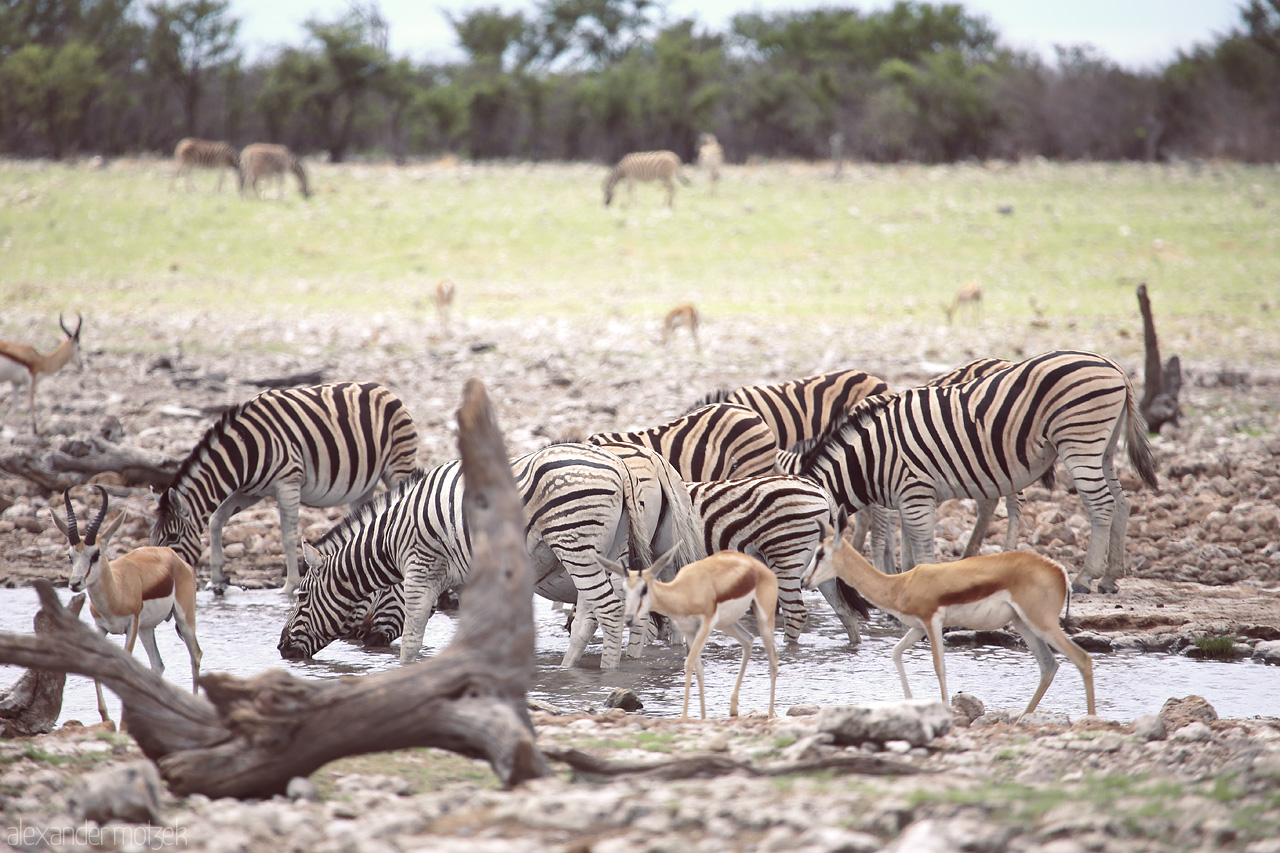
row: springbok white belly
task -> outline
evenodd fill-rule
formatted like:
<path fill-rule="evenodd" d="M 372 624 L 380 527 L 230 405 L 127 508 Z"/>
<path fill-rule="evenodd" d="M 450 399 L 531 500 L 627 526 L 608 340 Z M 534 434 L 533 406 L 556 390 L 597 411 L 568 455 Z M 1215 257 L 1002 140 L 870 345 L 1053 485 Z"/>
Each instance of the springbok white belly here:
<path fill-rule="evenodd" d="M 943 625 L 957 625 L 976 630 L 993 630 L 1002 628 L 1014 619 L 1017 614 L 1013 607 L 1010 594 L 1007 590 L 1001 590 L 983 599 L 965 604 L 951 605 L 944 608 Z"/>
<path fill-rule="evenodd" d="M 174 599 L 171 595 L 166 597 L 144 601 L 140 621 L 139 630 L 154 628 L 171 617 L 174 606 Z M 126 634 L 131 629 L 133 619 L 131 615 L 113 617 L 103 613 L 95 606 L 92 611 L 95 623 L 109 634 Z"/>

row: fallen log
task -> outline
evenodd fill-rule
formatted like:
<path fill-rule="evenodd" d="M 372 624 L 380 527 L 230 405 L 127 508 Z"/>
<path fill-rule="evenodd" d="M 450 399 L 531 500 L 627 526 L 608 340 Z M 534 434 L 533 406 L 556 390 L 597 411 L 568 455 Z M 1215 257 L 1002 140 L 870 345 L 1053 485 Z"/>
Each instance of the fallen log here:
<path fill-rule="evenodd" d="M 60 492 L 86 482 L 95 475 L 106 472 L 120 473 L 126 483 L 163 489 L 168 487 L 181 464 L 181 460 L 141 448 L 113 443 L 100 436 L 86 436 L 68 440 L 55 449 L 35 448 L 11 450 L 0 454 L 0 470 L 30 481 L 49 491 Z"/>
<path fill-rule="evenodd" d="M 1165 423 L 1177 424 L 1181 414 L 1178 398 L 1181 384 L 1180 359 L 1174 354 L 1162 365 L 1160 358 L 1158 339 L 1145 282 L 1137 287 L 1137 297 L 1143 322 L 1145 355 L 1144 388 L 1139 407 L 1146 421 L 1149 433 L 1158 433 Z"/>
<path fill-rule="evenodd" d="M 40 580 L 35 586 L 54 624 L 46 636 L 0 634 L 0 662 L 75 672 L 99 679 L 121 697 L 123 723 L 174 794 L 265 798 L 285 791 L 291 777 L 304 776 L 340 756 L 416 746 L 436 747 L 487 760 L 505 786 L 513 786 L 549 772 L 537 748 L 525 698 L 534 668 L 534 641 L 532 570 L 525 543 L 525 522 L 503 443 L 482 383 L 470 380 L 458 415 L 466 513 L 473 541 L 473 564 L 453 643 L 430 660 L 377 675 L 308 681 L 276 669 L 245 679 L 218 672 L 200 677 L 207 699 L 171 685 L 61 607 L 50 583 Z"/>
<path fill-rule="evenodd" d="M 0 691 L 0 738 L 23 737 L 52 731 L 61 712 L 66 676 L 64 671 L 28 669 L 13 686 Z M 34 616 L 34 630 L 37 635 L 46 633 L 52 628 L 52 620 L 47 610 L 42 607 Z M 85 600 L 85 593 L 80 593 L 72 598 L 66 610 L 77 617 Z"/>
<path fill-rule="evenodd" d="M 871 755 L 836 756 L 765 767 L 759 767 L 716 754 L 696 755 L 654 762 L 622 762 L 603 759 L 575 749 L 550 748 L 543 751 L 546 758 L 570 765 L 576 776 L 586 781 L 603 781 L 622 776 L 636 776 L 667 781 L 712 777 L 736 773 L 759 777 L 772 777 L 823 772 L 886 776 L 891 775 L 910 775 L 927 772 L 911 764 Z"/>

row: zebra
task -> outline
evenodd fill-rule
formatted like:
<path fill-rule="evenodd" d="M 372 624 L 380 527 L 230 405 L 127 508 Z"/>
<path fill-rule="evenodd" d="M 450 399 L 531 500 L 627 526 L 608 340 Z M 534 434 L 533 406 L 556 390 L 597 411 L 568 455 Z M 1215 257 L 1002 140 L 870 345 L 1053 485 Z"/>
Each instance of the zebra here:
<path fill-rule="evenodd" d="M 1038 479 L 1060 458 L 1072 477 L 1092 525 L 1083 568 L 1073 582 L 1077 590 L 1088 592 L 1090 581 L 1100 577 L 1099 592 L 1114 592 L 1123 573 L 1124 539 L 1130 507 L 1115 471 L 1114 456 L 1123 432 L 1130 460 L 1144 483 L 1156 488 L 1154 462 L 1132 386 L 1123 370 L 1111 360 L 1090 352 L 1054 350 L 960 385 L 923 387 L 867 398 L 803 455 L 799 472 L 825 486 L 840 505 L 853 511 L 874 503 L 899 510 L 904 539 L 914 564 L 934 562 L 935 509 L 939 501 L 955 497 L 994 498 L 1020 491 Z"/>
<path fill-rule="evenodd" d="M 615 185 L 626 179 L 629 198 L 633 197 L 634 183 L 642 181 L 661 181 L 667 189 L 667 208 L 672 207 L 675 188 L 674 180 L 678 178 L 686 187 L 690 181 L 681 173 L 682 161 L 678 155 L 668 150 L 637 152 L 626 154 L 611 171 L 604 182 L 604 203 L 606 207 L 610 205 L 613 198 Z"/>
<path fill-rule="evenodd" d="M 195 167 L 219 169 L 219 175 L 217 189 L 221 191 L 226 174 L 224 169 L 229 168 L 239 174 L 240 166 L 240 156 L 232 146 L 226 142 L 187 137 L 179 141 L 175 147 L 174 157 L 178 164 L 171 185 L 175 184 L 179 177 L 186 175 L 186 187 L 191 188 L 191 170 Z"/>
<path fill-rule="evenodd" d="M 810 479 L 788 475 L 768 475 L 726 481 L 689 483 L 691 506 L 703 525 L 703 548 L 710 554 L 726 549 L 744 551 L 751 546 L 778 577 L 779 605 L 783 613 L 784 634 L 788 642 L 797 643 L 807 617 L 801 590 L 801 575 L 821 542 L 820 521 L 830 525 L 837 515 L 837 508 L 828 492 Z M 851 645 L 858 645 L 861 640 L 857 616 L 868 617 L 866 602 L 848 585 L 826 582 L 819 587 L 849 635 Z"/>
<path fill-rule="evenodd" d="M 890 391 L 885 381 L 856 368 L 822 373 L 780 383 L 756 385 L 712 392 L 696 403 L 695 407 L 715 402 L 732 403 L 750 408 L 762 416 L 777 438 L 779 471 L 783 473 L 797 473 L 800 460 L 799 453 L 862 399 Z M 888 514 L 875 506 L 855 514 L 854 546 L 862 550 L 869 530 L 872 538 L 871 550 L 873 562 L 882 569 L 889 570 L 895 562 Z"/>
<path fill-rule="evenodd" d="M 309 568 L 298 589 L 295 606 L 283 629 L 278 649 L 285 659 L 309 658 L 350 628 L 353 611 L 375 591 L 403 583 L 406 616 L 400 652 L 402 664 L 412 661 L 421 647 L 423 634 L 439 594 L 446 589 L 464 587 L 471 559 L 471 542 L 462 508 L 463 485 L 460 460 L 455 460 L 405 480 L 394 492 L 378 496 L 330 531 L 315 549 L 305 544 L 302 558 Z M 651 564 L 654 544 L 678 543 L 676 561 L 682 565 L 697 558 L 696 545 L 684 531 L 696 529 L 690 512 L 681 513 L 678 494 L 664 495 L 662 518 L 652 527 L 638 498 L 640 490 L 631 469 L 615 454 L 588 444 L 556 444 L 513 460 L 512 471 L 526 511 L 530 553 L 535 569 L 535 591 L 552 601 L 570 602 L 601 625 L 604 639 L 601 667 L 618 667 L 622 654 L 622 606 L 612 581 L 594 560 L 597 553 L 616 560 L 625 551 L 632 568 Z M 588 638 L 585 619 L 576 621 L 562 665 L 571 667 L 582 655 Z M 657 458 L 652 452 L 637 447 L 633 450 Z"/>
<path fill-rule="evenodd" d="M 687 482 L 725 479 L 775 473 L 777 469 L 777 444 L 773 433 L 760 415 L 749 408 L 730 404 L 712 404 L 692 411 L 667 423 L 645 430 L 630 432 L 600 432 L 586 438 L 590 444 L 638 444 L 652 449 L 673 465 L 681 478 Z"/>
<path fill-rule="evenodd" d="M 260 143 L 255 143 L 246 146 L 241 150 L 239 180 L 242 195 L 247 185 L 252 189 L 256 197 L 260 197 L 258 181 L 264 178 L 275 178 L 279 188 L 279 197 L 284 198 L 284 176 L 286 172 L 291 172 L 296 176 L 302 196 L 307 199 L 311 195 L 307 175 L 299 158 L 290 151 L 286 146 Z"/>
<path fill-rule="evenodd" d="M 287 572 L 285 593 L 292 592 L 299 584 L 297 550 L 299 505 L 322 507 L 364 502 L 371 497 L 380 480 L 389 488 L 414 471 L 418 446 L 416 425 L 402 401 L 386 387 L 372 382 L 345 382 L 265 392 L 227 411 L 209 428 L 181 465 L 172 482 L 159 499 L 158 514 L 151 531 L 151 545 L 170 546 L 193 567 L 201 553 L 201 535 L 207 523 L 210 533 L 211 587 L 220 595 L 228 585 L 224 570 L 222 530 L 229 517 L 267 497 L 275 497 L 279 507 L 282 544 Z"/>
<path fill-rule="evenodd" d="M 710 133 L 701 133 L 699 139 L 699 143 L 697 159 L 698 168 L 705 170 L 709 175 L 713 193 L 715 184 L 720 180 L 720 168 L 723 164 L 724 158 L 723 150 L 714 135 Z"/>

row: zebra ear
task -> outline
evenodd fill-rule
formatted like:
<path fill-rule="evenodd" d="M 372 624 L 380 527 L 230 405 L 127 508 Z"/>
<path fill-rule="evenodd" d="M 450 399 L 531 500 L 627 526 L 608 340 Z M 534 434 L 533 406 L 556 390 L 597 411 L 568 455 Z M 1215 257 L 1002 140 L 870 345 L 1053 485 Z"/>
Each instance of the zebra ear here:
<path fill-rule="evenodd" d="M 846 508 L 842 506 L 837 510 L 836 526 L 836 530 L 841 539 L 848 525 L 848 513 Z"/>
<path fill-rule="evenodd" d="M 595 557 L 598 564 L 607 571 L 621 575 L 622 577 L 626 577 L 627 571 L 622 565 L 616 562 L 609 560 L 596 552 Z"/>
<path fill-rule="evenodd" d="M 189 517 L 190 512 L 185 501 L 182 496 L 176 489 L 171 487 L 167 492 L 167 497 L 169 505 L 177 512 L 180 517 L 185 518 Z"/>
<path fill-rule="evenodd" d="M 319 569 L 323 559 L 319 551 L 309 543 L 304 541 L 301 544 L 302 557 L 306 570 Z"/>

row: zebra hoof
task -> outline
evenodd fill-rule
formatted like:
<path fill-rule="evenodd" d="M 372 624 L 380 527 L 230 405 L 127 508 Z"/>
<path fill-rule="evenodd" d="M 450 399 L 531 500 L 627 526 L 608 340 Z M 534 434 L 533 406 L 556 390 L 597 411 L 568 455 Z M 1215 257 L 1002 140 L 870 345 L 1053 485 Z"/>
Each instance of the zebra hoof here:
<path fill-rule="evenodd" d="M 210 587 L 215 596 L 223 596 L 230 585 L 226 580 L 215 584 L 211 582 Z"/>
<path fill-rule="evenodd" d="M 1112 595 L 1118 594 L 1119 590 L 1118 585 L 1115 581 L 1105 580 L 1100 582 L 1098 588 L 1098 593 Z"/>
<path fill-rule="evenodd" d="M 1075 594 L 1090 594 L 1092 591 L 1087 584 L 1082 584 L 1077 581 L 1073 581 L 1071 585 L 1072 593 Z"/>

